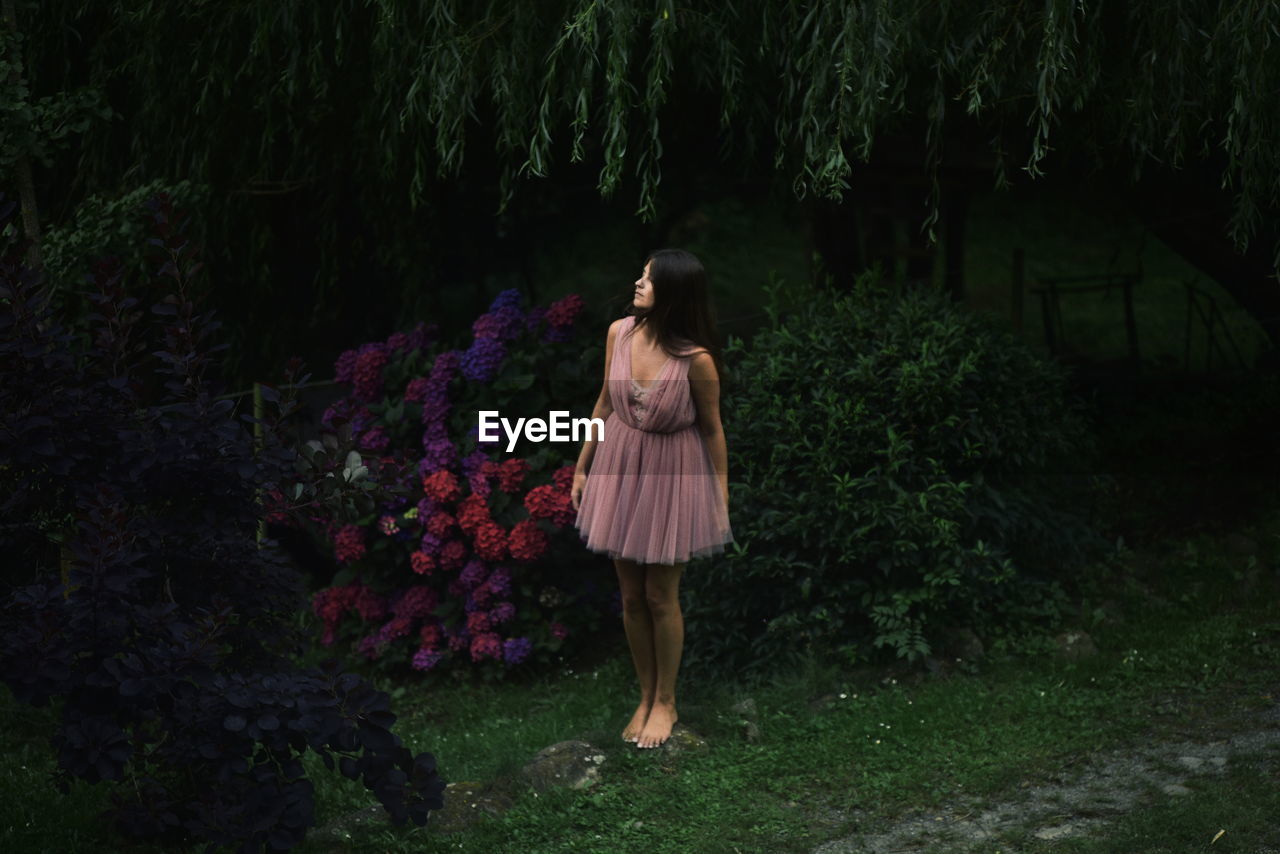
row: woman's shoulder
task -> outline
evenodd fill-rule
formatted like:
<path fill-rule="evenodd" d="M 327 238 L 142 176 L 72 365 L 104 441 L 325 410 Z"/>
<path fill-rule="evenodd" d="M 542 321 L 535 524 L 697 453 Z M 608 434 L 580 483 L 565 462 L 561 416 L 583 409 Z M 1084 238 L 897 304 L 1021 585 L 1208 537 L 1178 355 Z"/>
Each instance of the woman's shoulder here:
<path fill-rule="evenodd" d="M 679 358 L 692 358 L 702 354 L 710 355 L 709 351 L 706 347 L 691 340 L 682 338 L 677 340 L 673 355 Z"/>

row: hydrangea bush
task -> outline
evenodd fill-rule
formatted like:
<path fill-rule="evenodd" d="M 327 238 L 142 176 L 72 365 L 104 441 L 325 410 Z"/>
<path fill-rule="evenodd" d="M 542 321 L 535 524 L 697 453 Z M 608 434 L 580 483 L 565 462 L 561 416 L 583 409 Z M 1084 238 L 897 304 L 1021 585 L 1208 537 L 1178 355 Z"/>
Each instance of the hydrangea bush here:
<path fill-rule="evenodd" d="M 547 417 L 552 409 L 583 416 L 598 387 L 603 347 L 578 331 L 584 300 L 573 293 L 545 307 L 524 308 L 518 290 L 503 291 L 473 324 L 465 346 L 445 347 L 435 327 L 424 324 L 342 353 L 335 364 L 335 378 L 347 391 L 320 419 L 325 434 L 311 448 L 337 447 L 348 434 L 356 447 L 343 476 L 375 479 L 383 499 L 374 511 L 354 519 L 331 511 L 312 515 L 312 530 L 343 568 L 312 598 L 325 646 L 348 642 L 357 656 L 380 665 L 408 664 L 413 670 L 462 673 L 480 667 L 489 679 L 524 662 L 560 652 L 565 642 L 592 632 L 604 611 L 617 609 L 614 587 L 591 579 L 601 564 L 584 551 L 574 526 L 570 490 L 578 443 L 530 443 L 522 439 L 509 455 L 505 433 L 497 442 L 480 442 L 477 412 L 494 409 L 507 418 Z"/>

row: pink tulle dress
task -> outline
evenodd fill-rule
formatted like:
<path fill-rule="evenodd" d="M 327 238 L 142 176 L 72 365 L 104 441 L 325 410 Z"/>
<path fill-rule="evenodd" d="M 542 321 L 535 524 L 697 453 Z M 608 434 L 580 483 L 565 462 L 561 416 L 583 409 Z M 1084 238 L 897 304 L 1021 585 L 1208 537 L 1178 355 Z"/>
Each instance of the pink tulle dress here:
<path fill-rule="evenodd" d="M 635 329 L 635 316 L 626 318 L 617 335 L 606 381 L 613 409 L 604 424 L 603 441 L 597 440 L 575 524 L 589 550 L 646 564 L 675 564 L 724 551 L 724 546 L 733 539 L 726 508 L 706 443 L 697 427 L 696 412 L 687 375 L 695 346 L 687 346 L 678 357 L 669 358 L 653 381 L 643 386 L 631 374 L 631 346 Z"/>

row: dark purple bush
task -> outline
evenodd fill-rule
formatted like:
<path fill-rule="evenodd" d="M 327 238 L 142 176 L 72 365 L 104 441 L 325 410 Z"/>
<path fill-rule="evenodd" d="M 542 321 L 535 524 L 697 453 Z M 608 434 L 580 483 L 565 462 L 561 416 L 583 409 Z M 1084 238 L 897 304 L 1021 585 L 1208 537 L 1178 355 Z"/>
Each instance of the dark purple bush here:
<path fill-rule="evenodd" d="M 240 850 L 287 849 L 301 841 L 314 821 L 314 793 L 301 761 L 307 750 L 374 792 L 395 823 L 426 823 L 429 810 L 441 809 L 443 788 L 432 753 L 411 754 L 394 732 L 388 696 L 334 664 L 304 669 L 296 663 L 306 641 L 294 627 L 296 613 L 307 605 L 299 573 L 258 533 L 263 496 L 276 491 L 296 462 L 276 430 L 295 403 L 271 389 L 264 396 L 272 413 L 257 444 L 231 400 L 217 399 L 212 316 L 198 312 L 190 283 L 200 267 L 164 195 L 151 200 L 160 297 L 147 324 L 137 298 L 126 293 L 118 264 L 99 262 L 91 275 L 91 340 L 74 338 L 48 313 L 38 275 L 24 265 L 20 242 L 0 247 L 0 519 L 0 547 L 7 556 L 0 625 L 0 676 L 18 699 L 38 706 L 56 700 L 58 726 L 52 736 L 63 791 L 72 779 L 128 782 L 114 789 L 110 814 L 121 833 L 168 844 L 234 845 Z M 0 235 L 14 216 L 16 206 L 0 196 Z"/>

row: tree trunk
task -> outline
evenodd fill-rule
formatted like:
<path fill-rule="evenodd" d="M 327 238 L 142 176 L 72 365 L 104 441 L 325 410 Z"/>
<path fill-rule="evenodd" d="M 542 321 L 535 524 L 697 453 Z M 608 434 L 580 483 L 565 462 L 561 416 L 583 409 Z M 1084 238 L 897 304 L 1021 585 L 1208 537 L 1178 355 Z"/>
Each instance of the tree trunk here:
<path fill-rule="evenodd" d="M 29 241 L 27 265 L 33 270 L 40 270 L 42 266 L 40 247 L 40 230 L 36 197 L 30 159 L 26 152 L 21 152 L 15 163 L 17 181 L 25 235 Z M 5 26 L 17 36 L 18 30 L 14 0 L 0 0 L 0 12 L 3 16 Z M 14 62 L 16 67 L 21 60 L 15 40 L 15 51 Z M 19 73 L 15 70 L 11 76 L 11 82 L 16 82 Z M 54 285 L 50 282 L 47 296 L 51 295 Z"/>

